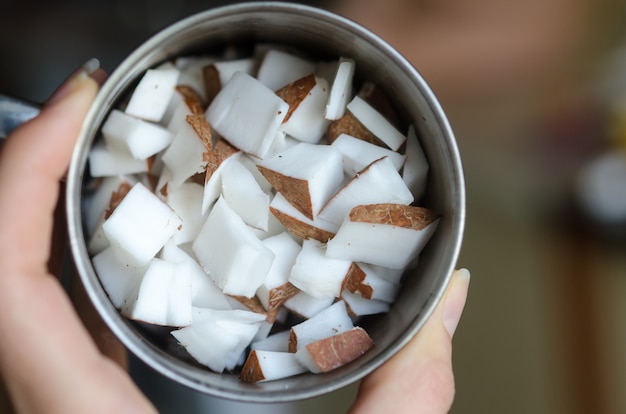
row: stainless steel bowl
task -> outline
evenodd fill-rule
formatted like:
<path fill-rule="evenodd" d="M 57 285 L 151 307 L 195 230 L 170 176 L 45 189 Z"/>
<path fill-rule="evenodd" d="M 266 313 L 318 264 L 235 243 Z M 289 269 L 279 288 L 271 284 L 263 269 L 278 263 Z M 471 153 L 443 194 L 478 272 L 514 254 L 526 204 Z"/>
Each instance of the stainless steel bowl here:
<path fill-rule="evenodd" d="M 268 2 L 258 2 L 217 8 L 192 16 L 161 31 L 138 48 L 113 72 L 101 89 L 87 117 L 72 158 L 67 180 L 67 209 L 71 251 L 81 278 L 91 300 L 106 323 L 129 350 L 149 366 L 166 377 L 206 394 L 247 402 L 283 402 L 304 399 L 331 392 L 357 381 L 374 370 L 398 352 L 421 328 L 441 298 L 456 263 L 461 246 L 465 216 L 465 192 L 461 161 L 453 133 L 443 110 L 425 81 L 408 61 L 381 38 L 354 22 L 323 10 L 295 4 Z M 442 214 L 438 230 L 421 255 L 418 267 L 405 276 L 400 294 L 389 313 L 370 318 L 363 322 L 376 344 L 375 348 L 354 362 L 327 374 L 305 374 L 283 380 L 254 384 L 242 383 L 235 375 L 214 373 L 190 363 L 170 352 L 166 343 L 154 340 L 149 331 L 141 329 L 120 315 L 110 302 L 97 277 L 87 251 L 83 223 L 82 201 L 85 186 L 89 179 L 86 167 L 88 154 L 103 121 L 109 112 L 147 69 L 173 57 L 211 50 L 229 44 L 272 42 L 292 45 L 310 54 L 330 57 L 347 56 L 356 59 L 357 78 L 375 81 L 392 97 L 404 120 L 415 125 L 430 166 L 428 192 L 422 204 Z"/>

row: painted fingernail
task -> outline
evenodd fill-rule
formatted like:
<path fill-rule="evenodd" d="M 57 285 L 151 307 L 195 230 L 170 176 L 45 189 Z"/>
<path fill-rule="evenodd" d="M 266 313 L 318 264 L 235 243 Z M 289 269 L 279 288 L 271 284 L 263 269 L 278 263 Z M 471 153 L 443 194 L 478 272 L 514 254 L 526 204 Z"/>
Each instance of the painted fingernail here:
<path fill-rule="evenodd" d="M 81 81 L 99 72 L 100 68 L 100 61 L 96 58 L 92 58 L 86 62 L 63 82 L 55 91 L 47 101 L 46 100 L 45 106 L 50 106 L 66 97 L 79 85 Z"/>
<path fill-rule="evenodd" d="M 453 337 L 461 317 L 466 300 L 470 278 L 470 272 L 466 269 L 455 270 L 453 278 L 454 285 L 452 287 L 446 298 L 446 302 L 443 311 L 443 321 L 445 328 L 451 337 Z"/>

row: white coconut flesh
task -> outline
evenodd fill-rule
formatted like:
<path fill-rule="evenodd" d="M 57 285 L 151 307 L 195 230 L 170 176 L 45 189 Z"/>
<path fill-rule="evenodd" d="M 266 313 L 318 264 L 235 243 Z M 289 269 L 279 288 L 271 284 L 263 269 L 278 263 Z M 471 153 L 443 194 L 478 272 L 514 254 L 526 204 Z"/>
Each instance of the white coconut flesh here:
<path fill-rule="evenodd" d="M 320 61 L 263 43 L 247 58 L 230 49 L 228 56 L 183 56 L 147 71 L 131 93 L 129 103 L 113 109 L 103 124 L 101 136 L 89 153 L 89 170 L 94 180 L 86 205 L 86 229 L 93 266 L 112 303 L 125 317 L 145 323 L 170 327 L 172 337 L 192 358 L 214 372 L 238 373 L 245 382 L 272 381 L 308 372 L 323 373 L 349 363 L 375 346 L 367 332 L 357 325 L 361 316 L 388 312 L 400 290 L 406 269 L 416 264 L 423 249 L 436 230 L 439 218 L 433 211 L 413 205 L 427 192 L 428 163 L 413 125 L 399 129 L 366 93 L 354 96 L 356 63 L 348 57 Z"/>

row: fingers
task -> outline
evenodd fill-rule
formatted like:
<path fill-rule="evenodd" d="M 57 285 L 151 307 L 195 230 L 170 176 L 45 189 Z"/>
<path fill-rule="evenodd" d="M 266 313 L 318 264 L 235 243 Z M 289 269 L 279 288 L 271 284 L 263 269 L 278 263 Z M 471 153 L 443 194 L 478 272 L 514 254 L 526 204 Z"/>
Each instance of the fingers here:
<path fill-rule="evenodd" d="M 53 214 L 59 191 L 59 181 L 65 173 L 80 127 L 98 88 L 97 82 L 90 78 L 88 66 L 79 71 L 57 90 L 38 116 L 14 132 L 7 140 L 0 154 L 0 184 L 3 190 L 0 194 L 0 250 L 0 373 L 17 411 L 57 413 L 82 412 L 130 413 L 153 412 L 153 408 L 132 382 L 128 374 L 102 355 L 86 332 L 68 298 L 56 279 L 47 275 L 47 265 L 53 222 Z"/>
<path fill-rule="evenodd" d="M 362 381 L 357 399 L 350 413 L 357 414 L 386 412 L 403 413 L 445 413 L 449 411 L 454 397 L 454 380 L 451 361 L 452 349 L 451 340 L 462 313 L 468 292 L 470 275 L 468 271 L 466 269 L 454 271 L 449 285 L 440 303 L 426 323 L 411 342 L 389 361 Z"/>
<path fill-rule="evenodd" d="M 3 230 L 0 234 L 0 276 L 11 274 L 11 270 L 21 270 L 28 274 L 46 271 L 45 267 L 50 248 L 50 241 L 48 236 L 52 230 L 53 220 L 52 213 L 59 194 L 59 181 L 65 172 L 84 117 L 98 89 L 98 84 L 82 69 L 64 84 L 55 94 L 42 110 L 39 116 L 18 128 L 6 141 L 0 154 L 0 185 L 3 190 L 0 194 L 0 226 Z"/>

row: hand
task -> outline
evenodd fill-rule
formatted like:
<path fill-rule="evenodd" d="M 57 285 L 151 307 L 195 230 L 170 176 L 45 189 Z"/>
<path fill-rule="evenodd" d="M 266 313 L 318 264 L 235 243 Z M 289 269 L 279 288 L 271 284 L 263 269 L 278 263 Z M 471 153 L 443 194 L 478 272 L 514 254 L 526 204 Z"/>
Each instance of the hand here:
<path fill-rule="evenodd" d="M 0 243 L 0 372 L 15 409 L 21 413 L 97 413 L 147 413 L 156 411 L 120 366 L 103 354 L 83 325 L 58 280 L 48 270 L 54 221 L 53 215 L 59 194 L 59 183 L 64 174 L 83 119 L 99 85 L 93 78 L 102 79 L 103 72 L 83 68 L 76 73 L 56 92 L 37 117 L 14 132 L 6 141 L 0 154 Z M 461 314 L 467 292 L 469 275 L 467 271 L 456 271 L 443 300 L 427 323 L 412 342 L 386 364 L 363 380 L 353 412 L 422 412 L 443 413 L 449 409 L 454 395 L 454 384 L 451 365 L 451 337 Z"/>
<path fill-rule="evenodd" d="M 156 412 L 148 401 L 138 390 L 124 370 L 103 355 L 86 331 L 57 279 L 48 272 L 48 264 L 53 226 L 53 214 L 59 193 L 59 183 L 65 172 L 82 122 L 98 88 L 98 83 L 82 68 L 68 80 L 51 98 L 36 118 L 20 127 L 7 139 L 0 154 L 0 265 L 0 372 L 15 410 L 21 413 L 131 413 Z M 102 77 L 103 72 L 90 70 L 96 79 Z"/>
<path fill-rule="evenodd" d="M 441 301 L 429 319 L 411 342 L 389 361 L 362 381 L 351 414 L 359 414 L 389 412 L 396 414 L 408 413 L 415 414 L 427 413 L 436 414 L 447 413 L 453 401 L 455 389 L 452 367 L 452 337 L 462 314 L 469 287 L 470 273 L 464 269 L 454 272 L 450 283 Z"/>

